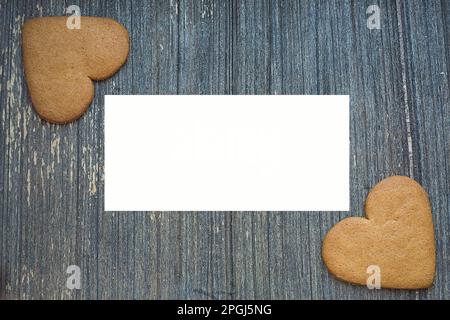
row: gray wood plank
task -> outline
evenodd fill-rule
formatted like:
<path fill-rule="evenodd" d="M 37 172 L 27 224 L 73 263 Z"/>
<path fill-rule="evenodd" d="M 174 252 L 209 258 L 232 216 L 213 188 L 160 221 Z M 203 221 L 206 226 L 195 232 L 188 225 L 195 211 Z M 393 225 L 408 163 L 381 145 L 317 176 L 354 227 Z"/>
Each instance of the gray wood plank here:
<path fill-rule="evenodd" d="M 384 177 L 394 174 L 408 174 L 409 163 L 404 108 L 398 108 L 403 98 L 401 61 L 399 51 L 391 42 L 398 41 L 396 7 L 394 2 L 379 3 L 385 15 L 383 28 L 379 32 L 366 29 L 366 9 L 371 3 L 328 2 L 324 1 L 298 2 L 277 2 L 268 7 L 260 6 L 260 2 L 241 1 L 238 6 L 238 25 L 234 74 L 236 93 L 295 94 L 351 94 L 352 207 L 355 212 L 343 215 L 362 215 L 363 202 L 369 188 Z M 413 297 L 410 292 L 372 292 L 336 281 L 327 274 L 320 257 L 321 241 L 327 230 L 339 220 L 339 215 L 320 213 L 268 213 L 267 218 L 263 215 L 248 216 L 244 213 L 233 215 L 234 221 L 243 226 L 237 229 L 235 240 L 236 255 L 247 256 L 247 259 L 236 259 L 236 269 L 244 270 L 236 284 L 241 298 L 252 297 L 255 288 L 269 288 L 271 298 L 279 299 L 292 298 L 334 298 Z M 248 257 L 268 255 L 268 276 L 264 276 L 266 270 L 255 270 L 256 264 Z M 257 240 L 269 242 L 254 252 Z M 263 225 L 256 230 L 250 229 L 252 218 L 254 225 Z M 268 236 L 259 235 L 267 227 Z M 248 238 L 248 233 L 253 233 L 255 239 Z M 256 48 L 252 43 L 266 47 Z M 302 239 L 308 239 L 306 245 Z"/>
<path fill-rule="evenodd" d="M 63 15 L 67 2 L 0 0 L 0 38 L 2 61 L 0 72 L 0 297 L 10 298 L 89 299 L 169 299 L 173 298 L 224 299 L 299 299 L 375 299 L 388 298 L 409 299 L 450 298 L 449 278 L 449 201 L 448 197 L 450 42 L 447 30 L 450 25 L 449 3 L 444 0 L 418 1 L 242 1 L 70 1 L 80 6 L 83 15 L 109 16 L 123 23 L 130 32 L 132 50 L 127 64 L 111 79 L 95 84 L 95 99 L 86 115 L 75 123 L 64 126 L 51 125 L 39 119 L 31 107 L 22 70 L 20 39 L 21 23 L 32 16 Z M 103 208 L 104 177 L 103 109 L 105 94 L 351 94 L 351 213 L 310 212 L 214 212 L 186 213 L 166 212 L 104 213 Z M 387 290 L 372 291 L 340 282 L 328 274 L 320 256 L 321 242 L 328 229 L 343 217 L 363 214 L 363 203 L 369 189 L 381 179 L 392 174 L 412 175 L 429 191 L 432 202 L 438 248 L 436 281 L 433 288 L 419 291 Z M 82 269 L 83 289 L 71 291 L 65 288 L 67 265 L 78 264 Z M 369 30 L 366 26 L 366 8 L 374 3 L 381 7 L 382 30 Z"/>
<path fill-rule="evenodd" d="M 430 290 L 420 292 L 420 298 L 450 298 L 450 220 L 449 216 L 450 208 L 449 186 L 450 124 L 450 40 L 448 36 L 450 16 L 448 1 L 423 2 L 419 1 L 402 2 L 405 45 L 405 60 L 407 75 L 407 88 L 410 98 L 408 102 L 411 116 L 414 176 L 425 188 L 428 192 L 431 200 L 437 247 L 437 262 L 435 286 Z"/>

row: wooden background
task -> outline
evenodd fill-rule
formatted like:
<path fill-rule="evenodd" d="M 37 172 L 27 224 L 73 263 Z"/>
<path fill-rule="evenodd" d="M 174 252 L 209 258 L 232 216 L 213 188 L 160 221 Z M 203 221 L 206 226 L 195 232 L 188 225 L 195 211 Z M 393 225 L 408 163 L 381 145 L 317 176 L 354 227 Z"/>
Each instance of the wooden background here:
<path fill-rule="evenodd" d="M 366 1 L 265 1 L 261 0 L 203 1 L 26 1 L 0 0 L 1 89 L 0 104 L 0 289 L 2 298 L 15 299 L 170 299 L 174 298 L 269 299 L 375 299 L 388 298 L 413 299 L 450 298 L 449 134 L 450 32 L 450 0 Z M 351 94 L 351 213 L 295 212 L 107 213 L 103 211 L 104 191 L 103 174 L 104 154 L 103 123 L 105 94 Z M 434 287 L 419 291 L 385 290 L 372 291 L 335 280 L 326 270 L 320 256 L 321 242 L 326 232 L 339 220 L 350 215 L 363 216 L 363 203 L 369 189 L 380 180 L 392 174 L 408 175 L 419 181 L 430 194 L 437 242 L 437 271 Z M 96 84 L 95 99 L 86 115 L 74 124 L 59 126 L 41 121 L 32 109 L 24 78 L 21 57 L 21 26 L 27 18 L 63 14 L 69 4 L 79 4 L 83 15 L 112 17 L 124 24 L 129 31 L 132 43 L 128 62 L 113 78 Z M 82 272 L 82 289 L 71 291 L 66 288 L 66 267 L 79 264 Z M 381 9 L 381 30 L 368 30 L 366 8 L 377 3 Z"/>

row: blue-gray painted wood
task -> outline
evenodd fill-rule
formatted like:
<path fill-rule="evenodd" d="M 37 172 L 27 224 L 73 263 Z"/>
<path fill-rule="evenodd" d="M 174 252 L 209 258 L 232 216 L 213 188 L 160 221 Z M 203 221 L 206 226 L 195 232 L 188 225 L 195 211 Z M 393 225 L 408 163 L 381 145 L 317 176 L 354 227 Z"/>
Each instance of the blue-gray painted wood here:
<path fill-rule="evenodd" d="M 450 299 L 450 206 L 449 202 L 450 82 L 450 4 L 447 0 L 277 1 L 242 0 L 222 1 L 38 1 L 0 0 L 1 47 L 0 84 L 0 296 L 9 299 L 104 299 L 239 298 L 280 299 L 418 299 Z M 351 96 L 350 143 L 351 213 L 295 212 L 105 213 L 103 209 L 104 167 L 103 116 L 104 94 L 347 94 Z M 427 189 L 431 197 L 437 244 L 437 272 L 434 286 L 426 291 L 370 290 L 338 281 L 327 272 L 320 255 L 322 239 L 328 230 L 343 217 L 363 214 L 364 200 L 369 189 L 382 178 L 395 174 L 411 175 Z M 69 4 L 79 4 L 83 15 L 112 17 L 123 23 L 130 32 L 131 50 L 127 64 L 112 78 L 96 84 L 95 99 L 86 115 L 73 124 L 61 126 L 49 124 L 39 119 L 32 109 L 23 75 L 20 40 L 22 24 L 27 18 L 62 14 Z M 74 263 L 82 269 L 82 289 L 71 291 L 66 288 L 66 268 Z M 368 30 L 366 8 L 377 3 L 381 9 L 381 30 Z"/>

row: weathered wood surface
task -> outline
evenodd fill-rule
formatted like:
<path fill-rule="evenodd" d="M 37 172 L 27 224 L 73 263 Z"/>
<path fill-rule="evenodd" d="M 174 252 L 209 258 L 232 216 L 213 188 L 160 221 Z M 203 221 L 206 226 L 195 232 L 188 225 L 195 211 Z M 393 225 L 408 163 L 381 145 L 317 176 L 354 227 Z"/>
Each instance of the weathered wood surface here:
<path fill-rule="evenodd" d="M 365 0 L 361 1 L 199 1 L 26 1 L 0 0 L 0 51 L 0 293 L 3 298 L 122 299 L 220 298 L 299 299 L 377 299 L 386 298 L 413 299 L 450 298 L 449 134 L 450 130 L 450 4 L 448 0 L 420 1 Z M 103 208 L 103 103 L 105 94 L 351 94 L 351 213 L 252 212 L 152 213 L 104 213 Z M 321 240 L 330 227 L 345 216 L 363 215 L 363 202 L 368 191 L 378 180 L 393 174 L 409 175 L 421 182 L 431 196 L 437 244 L 437 275 L 433 288 L 417 291 L 389 290 L 372 291 L 340 282 L 328 274 L 320 256 Z M 85 116 L 74 124 L 58 126 L 41 121 L 31 108 L 21 62 L 21 25 L 27 18 L 63 14 L 69 4 L 79 4 L 83 15 L 106 16 L 120 20 L 130 32 L 132 47 L 128 62 L 114 78 L 96 84 L 95 100 Z M 65 288 L 67 265 L 80 265 L 82 272 L 82 289 L 71 291 Z M 381 31 L 366 28 L 366 8 L 374 3 L 381 7 Z"/>

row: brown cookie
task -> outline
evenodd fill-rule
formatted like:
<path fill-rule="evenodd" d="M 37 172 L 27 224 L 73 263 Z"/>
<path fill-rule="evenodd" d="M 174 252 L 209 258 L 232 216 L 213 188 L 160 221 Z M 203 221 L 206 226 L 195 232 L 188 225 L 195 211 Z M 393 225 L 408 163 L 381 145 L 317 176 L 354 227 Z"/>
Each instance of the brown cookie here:
<path fill-rule="evenodd" d="M 23 60 L 25 73 L 32 102 L 37 113 L 43 118 L 52 123 L 67 123 L 76 120 L 85 112 L 92 101 L 94 94 L 94 88 L 92 80 L 101 80 L 112 76 L 126 61 L 129 50 L 129 40 L 127 30 L 119 23 L 109 18 L 87 17 L 81 17 L 80 29 L 69 29 L 66 24 L 68 17 L 45 17 L 26 21 L 22 29 L 23 45 Z"/>
<path fill-rule="evenodd" d="M 322 255 L 324 261 L 330 272 L 338 278 L 356 284 L 366 285 L 368 277 L 367 268 L 372 265 L 379 267 L 381 278 L 381 287 L 411 289 L 425 288 L 432 285 L 435 272 L 435 243 L 431 209 L 426 191 L 416 182 L 408 177 L 400 176 L 394 176 L 383 180 L 374 187 L 368 195 L 365 206 L 366 218 L 352 217 L 344 219 L 335 225 L 328 233 L 323 242 Z"/>

